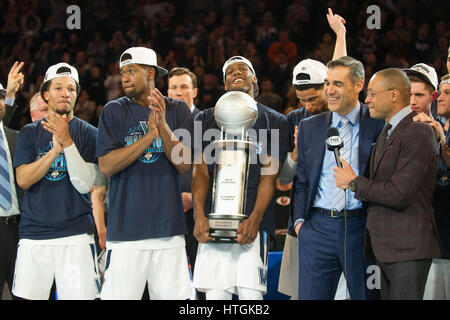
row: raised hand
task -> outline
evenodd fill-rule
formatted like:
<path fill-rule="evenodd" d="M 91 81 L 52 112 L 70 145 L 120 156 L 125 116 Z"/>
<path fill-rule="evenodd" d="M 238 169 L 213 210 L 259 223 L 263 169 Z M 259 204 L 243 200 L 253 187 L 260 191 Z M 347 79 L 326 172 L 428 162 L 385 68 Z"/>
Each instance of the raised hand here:
<path fill-rule="evenodd" d="M 148 134 L 152 135 L 154 137 L 152 138 L 157 138 L 159 135 L 159 130 L 156 121 L 156 116 L 157 116 L 155 111 L 151 111 L 148 118 Z"/>
<path fill-rule="evenodd" d="M 54 135 L 53 136 L 59 144 L 61 144 L 63 148 L 69 147 L 73 142 L 69 132 L 67 115 L 60 115 L 54 112 L 49 112 L 46 117 L 44 122 L 42 121 L 43 128 Z"/>
<path fill-rule="evenodd" d="M 155 88 L 151 91 L 151 95 L 148 97 L 149 107 L 156 115 L 156 123 L 159 129 L 163 128 L 161 127 L 166 124 L 165 115 L 166 108 L 164 98 L 162 94 L 159 90 Z"/>
<path fill-rule="evenodd" d="M 344 25 L 346 23 L 345 19 L 340 16 L 337 14 L 333 14 L 331 8 L 328 8 L 328 12 L 326 15 L 329 24 L 331 28 L 335 33 L 336 35 L 340 34 L 344 34 L 346 33 L 346 29 Z"/>
<path fill-rule="evenodd" d="M 15 98 L 16 95 L 21 85 L 23 84 L 24 80 L 24 76 L 20 71 L 24 64 L 24 62 L 20 62 L 20 63 L 16 61 L 11 68 L 9 73 L 8 75 L 8 79 L 6 91 L 6 96 L 9 98 Z"/>

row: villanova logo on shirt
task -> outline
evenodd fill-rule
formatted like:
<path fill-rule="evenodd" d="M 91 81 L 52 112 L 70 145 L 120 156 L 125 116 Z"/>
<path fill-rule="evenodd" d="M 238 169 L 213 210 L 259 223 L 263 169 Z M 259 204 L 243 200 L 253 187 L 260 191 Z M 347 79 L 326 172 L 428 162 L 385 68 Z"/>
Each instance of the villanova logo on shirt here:
<path fill-rule="evenodd" d="M 147 164 L 155 162 L 160 156 L 164 152 L 164 148 L 162 146 L 162 142 L 161 137 L 157 137 L 150 146 L 148 146 L 142 155 L 138 159 L 142 162 Z M 132 144 L 137 141 L 141 138 L 148 133 L 148 125 L 147 121 L 140 121 L 140 124 L 134 128 L 129 129 L 126 138 L 125 136 L 125 141 L 127 146 Z"/>
<path fill-rule="evenodd" d="M 65 157 L 63 152 L 58 155 L 58 156 L 54 161 L 44 177 L 46 179 L 50 181 L 59 181 L 66 177 L 67 175 L 67 167 Z M 50 141 L 49 145 L 43 149 L 38 148 L 37 156 L 37 160 L 38 160 L 46 154 L 53 146 L 52 142 Z"/>

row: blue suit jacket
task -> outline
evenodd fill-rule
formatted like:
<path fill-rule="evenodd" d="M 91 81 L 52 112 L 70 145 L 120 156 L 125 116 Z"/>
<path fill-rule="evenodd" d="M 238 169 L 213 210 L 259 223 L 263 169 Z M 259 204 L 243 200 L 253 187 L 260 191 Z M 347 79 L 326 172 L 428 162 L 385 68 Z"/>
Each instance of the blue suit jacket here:
<path fill-rule="evenodd" d="M 315 201 L 321 173 L 323 161 L 326 149 L 326 142 L 328 128 L 330 127 L 332 112 L 328 111 L 327 112 L 307 118 L 300 123 L 298 131 L 298 153 L 297 176 L 294 209 L 294 222 L 299 219 L 309 220 L 310 216 L 310 211 Z M 384 125 L 384 120 L 378 120 L 370 118 L 368 109 L 366 105 L 361 104 L 360 120 L 359 157 L 359 171 L 360 175 L 368 176 L 369 162 L 371 151 L 376 142 L 378 136 L 382 130 Z"/>

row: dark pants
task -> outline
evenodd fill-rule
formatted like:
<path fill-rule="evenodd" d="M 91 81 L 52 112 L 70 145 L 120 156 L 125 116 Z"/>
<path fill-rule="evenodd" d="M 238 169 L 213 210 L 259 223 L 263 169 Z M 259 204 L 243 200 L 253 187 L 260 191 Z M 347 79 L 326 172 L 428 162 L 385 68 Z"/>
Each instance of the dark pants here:
<path fill-rule="evenodd" d="M 0 300 L 3 289 L 5 282 L 6 282 L 12 295 L 12 288 L 14 275 L 15 263 L 17 251 L 17 247 L 19 238 L 18 233 L 18 224 L 0 224 Z"/>
<path fill-rule="evenodd" d="M 366 285 L 368 261 L 364 257 L 365 216 L 361 215 L 347 218 L 346 260 L 344 253 L 344 241 L 345 229 L 344 218 L 333 218 L 317 213 L 313 213 L 312 217 L 303 224 L 299 232 L 299 299 L 328 300 L 334 299 L 338 283 L 341 273 L 345 271 L 345 263 L 347 271 L 347 284 L 351 300 L 372 299 L 372 293 Z"/>
<path fill-rule="evenodd" d="M 385 263 L 377 260 L 377 264 L 381 270 L 381 300 L 422 300 L 423 298 L 425 286 L 432 260 L 430 259 L 425 259 L 423 260 L 407 261 L 403 262 Z"/>

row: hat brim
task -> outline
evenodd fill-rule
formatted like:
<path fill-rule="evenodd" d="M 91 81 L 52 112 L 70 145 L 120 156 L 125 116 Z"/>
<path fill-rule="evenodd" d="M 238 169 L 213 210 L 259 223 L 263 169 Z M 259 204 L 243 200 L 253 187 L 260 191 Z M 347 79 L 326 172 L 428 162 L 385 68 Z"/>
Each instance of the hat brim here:
<path fill-rule="evenodd" d="M 409 76 L 416 76 L 432 86 L 436 91 L 435 85 L 432 83 L 431 82 L 427 76 L 422 73 L 415 70 L 409 69 L 401 69 Z"/>
<path fill-rule="evenodd" d="M 154 67 L 157 74 L 157 77 L 163 77 L 167 75 L 169 71 L 164 68 L 157 66 L 151 66 Z"/>

